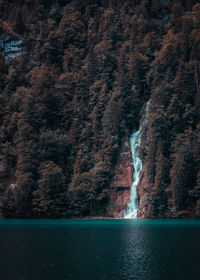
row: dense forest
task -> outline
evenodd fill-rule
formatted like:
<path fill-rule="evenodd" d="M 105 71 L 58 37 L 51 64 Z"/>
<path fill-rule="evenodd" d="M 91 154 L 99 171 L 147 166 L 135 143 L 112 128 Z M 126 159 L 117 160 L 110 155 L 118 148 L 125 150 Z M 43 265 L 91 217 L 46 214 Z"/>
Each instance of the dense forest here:
<path fill-rule="evenodd" d="M 110 193 L 110 186 L 123 138 L 128 136 L 137 129 L 146 103 L 150 100 L 148 125 L 144 128 L 140 154 L 145 167 L 146 185 L 144 189 L 147 195 L 147 217 L 200 217 L 200 21 L 200 0 L 97 0 L 93 1 L 71 0 L 20 0 L 16 1 L 0 0 L 0 169 L 0 208 L 3 217 L 65 217 L 110 216 L 108 208 Z"/>

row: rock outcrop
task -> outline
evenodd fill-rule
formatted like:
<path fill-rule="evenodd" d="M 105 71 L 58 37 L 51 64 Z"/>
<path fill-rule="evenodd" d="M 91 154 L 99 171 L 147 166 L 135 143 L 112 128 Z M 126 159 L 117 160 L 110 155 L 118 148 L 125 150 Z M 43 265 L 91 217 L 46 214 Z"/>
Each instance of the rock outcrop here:
<path fill-rule="evenodd" d="M 123 213 L 130 198 L 130 191 L 133 178 L 132 158 L 129 140 L 128 138 L 124 138 L 123 142 L 116 167 L 115 166 L 114 176 L 110 186 L 111 191 L 110 194 L 109 213 L 115 218 L 121 218 L 123 217 Z"/>
<path fill-rule="evenodd" d="M 61 0 L 56 1 L 32 0 L 16 1 L 0 0 L 0 151 L 1 155 L 0 168 L 0 207 L 4 217 L 17 218 L 67 218 L 95 216 L 121 218 L 129 201 L 132 182 L 132 159 L 128 136 L 139 128 L 145 116 L 145 104 L 151 99 L 148 123 L 142 126 L 139 156 L 142 162 L 142 171 L 134 167 L 141 182 L 136 181 L 139 203 L 138 218 L 145 218 L 200 217 L 200 51 L 200 2 L 195 0 L 179 1 L 164 0 L 160 1 L 117 1 L 113 0 L 105 1 Z M 143 137 L 145 128 L 148 132 L 148 140 Z"/>
<path fill-rule="evenodd" d="M 138 218 L 147 218 L 149 214 L 149 210 L 150 205 L 149 204 L 148 195 L 146 191 L 147 185 L 147 177 L 145 176 L 145 172 L 146 168 L 144 163 L 143 165 L 143 169 L 140 175 L 140 181 L 137 188 L 138 197 L 139 203 L 138 214 Z"/>
<path fill-rule="evenodd" d="M 8 64 L 14 60 L 20 57 L 20 56 L 22 52 L 22 38 L 18 37 L 17 38 L 13 38 L 10 36 L 1 36 L 0 39 L 0 48 L 1 52 L 3 52 L 5 59 L 6 63 Z"/>

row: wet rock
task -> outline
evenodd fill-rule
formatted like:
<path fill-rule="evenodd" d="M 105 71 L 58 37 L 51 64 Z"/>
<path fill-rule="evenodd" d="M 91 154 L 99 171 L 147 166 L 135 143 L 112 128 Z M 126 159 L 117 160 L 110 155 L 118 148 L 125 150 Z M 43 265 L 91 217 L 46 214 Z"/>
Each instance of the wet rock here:
<path fill-rule="evenodd" d="M 121 218 L 123 217 L 123 213 L 130 198 L 130 190 L 133 178 L 133 169 L 132 162 L 130 145 L 128 137 L 123 140 L 123 144 L 120 152 L 118 161 L 115 168 L 114 175 L 113 179 L 110 186 L 111 189 L 110 196 L 109 211 L 111 215 L 115 218 Z"/>

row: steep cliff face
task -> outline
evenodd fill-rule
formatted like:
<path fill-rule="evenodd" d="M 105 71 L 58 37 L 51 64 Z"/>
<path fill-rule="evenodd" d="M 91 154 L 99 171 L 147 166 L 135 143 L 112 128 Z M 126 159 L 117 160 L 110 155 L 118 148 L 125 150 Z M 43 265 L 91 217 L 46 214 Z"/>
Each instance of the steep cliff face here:
<path fill-rule="evenodd" d="M 199 180 L 196 171 L 199 167 L 199 152 L 197 152 L 199 146 L 198 125 L 192 129 L 186 123 L 190 120 L 185 120 L 183 115 L 176 120 L 176 125 L 183 132 L 177 135 L 172 125 L 170 130 L 165 128 L 170 127 L 171 118 L 175 118 L 167 111 L 172 109 L 172 104 L 166 107 L 166 111 L 158 110 L 158 99 L 155 100 L 151 99 L 151 103 L 149 111 L 149 120 L 142 132 L 141 157 L 143 160 L 143 169 L 140 176 L 140 181 L 137 188 L 138 190 L 139 203 L 138 218 L 199 218 Z M 173 109 L 178 113 L 177 103 Z M 159 122 L 159 126 L 155 126 L 155 122 Z M 159 117 L 155 114 L 159 111 Z M 189 106 L 187 105 L 185 115 Z"/>
<path fill-rule="evenodd" d="M 146 166 L 147 165 L 143 164 L 143 169 L 140 175 L 140 181 L 137 188 L 139 202 L 138 213 L 137 217 L 140 218 L 144 219 L 147 218 L 154 218 L 154 216 L 152 213 L 152 209 L 150 201 L 150 197 L 151 190 L 149 190 L 149 186 L 148 181 L 149 183 L 146 173 Z M 161 214 L 160 218 L 163 218 Z"/>
<path fill-rule="evenodd" d="M 129 143 L 130 135 L 137 130 L 142 119 L 145 104 L 151 99 L 148 124 L 142 129 L 140 155 L 143 166 L 140 182 L 138 186 L 139 206 L 138 217 L 200 217 L 200 86 L 200 4 L 198 0 L 173 1 L 153 0 L 130 0 L 118 1 L 114 0 L 86 1 L 78 0 L 38 1 L 24 0 L 16 1 L 0 0 L 0 153 L 1 157 L 0 172 L 0 208 L 4 217 L 67 217 L 108 216 L 121 217 L 129 199 L 132 180 L 132 170 Z"/>
<path fill-rule="evenodd" d="M 111 216 L 115 218 L 122 218 L 128 202 L 129 202 L 131 185 L 133 180 L 133 170 L 130 143 L 128 138 L 124 138 L 122 142 L 122 146 L 120 150 L 119 157 L 116 166 L 115 166 L 113 178 L 110 185 L 110 198 L 108 210 Z"/>

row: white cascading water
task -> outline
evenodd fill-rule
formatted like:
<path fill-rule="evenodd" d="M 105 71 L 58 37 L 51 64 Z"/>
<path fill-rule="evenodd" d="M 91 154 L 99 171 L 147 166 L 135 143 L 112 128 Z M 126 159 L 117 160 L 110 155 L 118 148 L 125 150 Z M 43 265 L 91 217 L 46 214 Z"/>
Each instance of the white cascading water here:
<path fill-rule="evenodd" d="M 139 130 L 132 134 L 130 138 L 130 143 L 132 156 L 133 172 L 133 182 L 131 186 L 131 189 L 130 200 L 127 205 L 127 209 L 125 210 L 123 218 L 126 219 L 137 219 L 138 205 L 137 187 L 139 182 L 140 177 L 140 173 L 142 170 L 142 162 L 139 156 L 139 150 L 141 142 L 141 131 L 144 125 L 147 123 L 148 119 L 148 113 L 149 103 L 151 102 L 147 102 L 144 119 L 140 125 Z"/>

